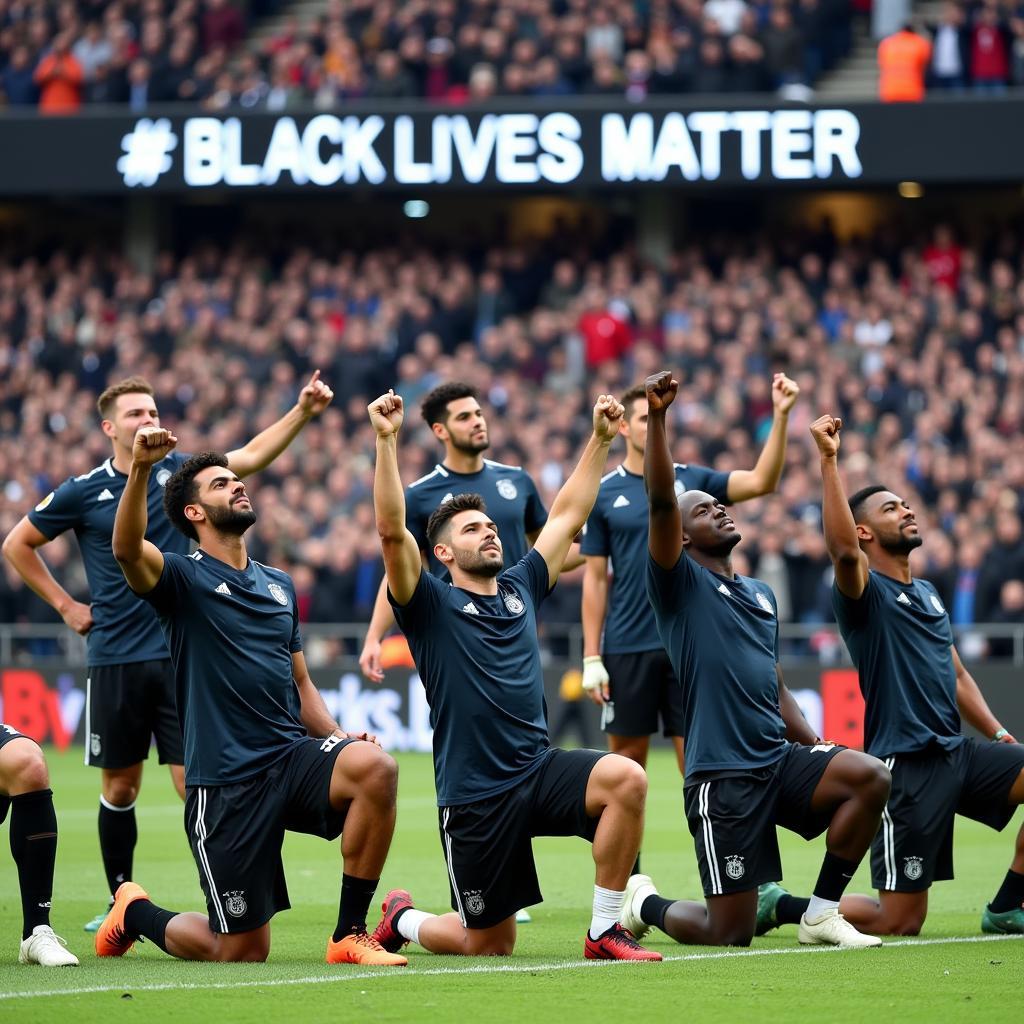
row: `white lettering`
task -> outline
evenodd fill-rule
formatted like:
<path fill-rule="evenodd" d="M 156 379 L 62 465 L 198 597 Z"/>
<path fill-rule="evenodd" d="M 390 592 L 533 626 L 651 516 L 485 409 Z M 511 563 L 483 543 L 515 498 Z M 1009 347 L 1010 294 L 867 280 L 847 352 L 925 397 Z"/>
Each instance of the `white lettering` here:
<path fill-rule="evenodd" d="M 457 115 L 451 119 L 451 133 L 455 151 L 465 179 L 470 183 L 479 183 L 484 177 L 494 149 L 497 130 L 496 115 L 487 114 L 482 118 L 475 138 L 467 118 L 463 115 Z"/>
<path fill-rule="evenodd" d="M 651 180 L 662 181 L 667 177 L 670 168 L 677 167 L 687 181 L 698 181 L 701 176 L 700 164 L 687 126 L 682 114 L 673 112 L 665 116 L 652 157 Z"/>
<path fill-rule="evenodd" d="M 820 178 L 832 177 L 833 161 L 837 160 L 844 174 L 850 178 L 859 178 L 863 172 L 862 165 L 856 149 L 860 136 L 860 124 L 856 116 L 849 111 L 839 109 L 817 110 L 814 120 L 814 159 L 816 176 Z"/>
<path fill-rule="evenodd" d="M 628 126 L 621 114 L 605 114 L 601 121 L 601 154 L 602 178 L 606 181 L 646 181 L 651 179 L 650 167 L 653 149 L 653 117 L 646 112 L 632 116 Z"/>
<path fill-rule="evenodd" d="M 330 186 L 335 184 L 341 177 L 345 169 L 345 159 L 340 150 L 345 134 L 341 121 L 333 115 L 322 114 L 315 117 L 308 123 L 302 134 L 302 148 L 305 165 L 305 172 L 312 183 L 321 186 Z M 325 162 L 321 157 L 321 147 L 324 140 L 338 149 Z"/>
<path fill-rule="evenodd" d="M 691 115 L 688 119 L 690 129 L 700 134 L 701 168 L 703 178 L 710 181 L 718 179 L 721 172 L 721 135 L 730 129 L 730 118 L 728 114 L 715 112 L 700 112 Z"/>
<path fill-rule="evenodd" d="M 771 155 L 773 176 L 779 180 L 809 179 L 814 176 L 814 168 L 810 157 L 797 157 L 796 153 L 809 152 L 812 148 L 811 130 L 813 123 L 812 113 L 807 110 L 783 110 L 775 112 L 772 116 Z"/>
<path fill-rule="evenodd" d="M 498 117 L 498 125 L 495 170 L 499 182 L 506 184 L 524 184 L 537 182 L 540 175 L 535 161 L 528 160 L 536 154 L 537 148 L 536 136 L 538 121 L 537 116 L 530 114 L 509 114 Z"/>
<path fill-rule="evenodd" d="M 183 166 L 184 180 L 189 186 L 202 187 L 214 185 L 223 179 L 223 167 L 221 137 L 222 131 L 222 122 L 215 118 L 205 117 L 194 117 L 186 120 L 184 127 Z"/>
<path fill-rule="evenodd" d="M 731 127 L 740 133 L 741 173 L 746 180 L 756 180 L 761 174 L 762 169 L 761 150 L 761 134 L 770 129 L 771 122 L 769 114 L 764 111 L 740 111 L 731 114 Z"/>
<path fill-rule="evenodd" d="M 822 736 L 824 729 L 823 716 L 823 700 L 821 694 L 813 689 L 798 689 L 791 692 L 805 718 L 816 736 Z"/>
<path fill-rule="evenodd" d="M 344 179 L 347 184 L 356 184 L 362 176 L 369 184 L 380 184 L 386 180 L 387 174 L 385 168 L 374 148 L 374 143 L 385 127 L 385 120 L 378 115 L 373 115 L 361 121 L 355 116 L 346 117 L 342 122 L 344 145 Z"/>
<path fill-rule="evenodd" d="M 432 130 L 432 139 L 434 178 L 434 183 L 441 184 L 449 182 L 452 176 L 452 141 L 450 119 L 446 116 L 439 116 L 433 119 Z"/>
<path fill-rule="evenodd" d="M 302 144 L 296 123 L 292 117 L 282 117 L 275 124 L 261 174 L 261 183 L 265 185 L 276 184 L 282 172 L 288 172 L 296 184 L 305 184 L 310 180 L 303 166 Z"/>
<path fill-rule="evenodd" d="M 537 161 L 538 169 L 545 180 L 558 184 L 564 184 L 575 180 L 583 170 L 584 160 L 582 149 L 578 144 L 582 131 L 579 121 L 567 113 L 552 113 L 541 119 L 538 131 L 538 141 L 542 152 Z"/>
<path fill-rule="evenodd" d="M 433 181 L 433 169 L 431 163 L 417 163 L 414 156 L 415 142 L 414 120 L 409 115 L 402 115 L 395 118 L 394 131 L 394 176 L 397 181 L 406 184 L 427 184 Z"/>
<path fill-rule="evenodd" d="M 261 168 L 259 164 L 243 164 L 242 159 L 242 126 L 239 118 L 229 118 L 223 123 L 222 136 L 224 159 L 224 182 L 230 186 L 251 186 L 259 184 Z"/>

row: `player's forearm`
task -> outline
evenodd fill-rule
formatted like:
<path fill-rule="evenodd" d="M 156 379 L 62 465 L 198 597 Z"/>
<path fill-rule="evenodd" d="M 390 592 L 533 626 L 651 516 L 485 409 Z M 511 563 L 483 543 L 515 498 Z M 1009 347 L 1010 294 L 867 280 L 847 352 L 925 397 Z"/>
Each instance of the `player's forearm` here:
<path fill-rule="evenodd" d="M 228 453 L 229 466 L 240 478 L 260 471 L 270 465 L 292 442 L 313 417 L 297 404 L 277 421 L 255 436 L 241 448 Z"/>
<path fill-rule="evenodd" d="M 860 550 L 855 522 L 842 483 L 838 468 L 837 458 L 833 456 L 821 458 L 821 469 L 823 488 L 823 526 L 827 550 L 833 562 L 859 560 Z"/>
<path fill-rule="evenodd" d="M 3 553 L 29 588 L 62 616 L 74 600 L 52 575 L 37 549 L 31 545 L 9 537 L 3 543 Z"/>
<path fill-rule="evenodd" d="M 730 501 L 743 501 L 774 492 L 777 488 L 781 478 L 784 466 L 788 431 L 788 413 L 775 411 L 770 434 L 752 470 L 734 472 L 729 476 L 728 495 Z"/>
<path fill-rule="evenodd" d="M 378 436 L 376 442 L 376 461 L 373 486 L 374 509 L 378 534 L 384 539 L 396 540 L 404 537 L 406 512 L 404 491 L 400 477 L 397 454 L 397 437 L 393 434 L 384 437 Z"/>
<path fill-rule="evenodd" d="M 120 563 L 132 563 L 140 561 L 143 556 L 143 548 L 148 521 L 147 495 L 151 466 L 133 462 L 128 474 L 127 482 L 118 505 L 112 536 L 112 548 L 115 559 Z"/>
<path fill-rule="evenodd" d="M 386 576 L 382 580 L 377 593 L 371 618 L 366 635 L 365 642 L 381 642 L 395 624 L 394 612 L 387 598 L 387 580 Z"/>
<path fill-rule="evenodd" d="M 989 707 L 976 682 L 965 669 L 957 674 L 956 694 L 958 706 L 962 716 L 970 725 L 987 738 L 992 738 L 1002 726 Z"/>
<path fill-rule="evenodd" d="M 584 575 L 582 590 L 581 617 L 583 632 L 583 657 L 600 656 L 601 652 L 600 644 L 607 608 L 608 581 L 606 572 L 600 572 L 591 568 L 589 563 Z"/>
<path fill-rule="evenodd" d="M 559 492 L 552 505 L 550 518 L 566 523 L 571 530 L 573 537 L 582 529 L 596 501 L 601 479 L 604 473 L 612 439 L 601 439 L 596 434 L 592 434 L 576 467 Z"/>
<path fill-rule="evenodd" d="M 791 693 L 780 679 L 779 688 L 780 711 L 786 727 L 786 739 L 792 742 L 810 745 L 816 743 L 819 739 L 807 721 Z"/>
<path fill-rule="evenodd" d="M 320 692 L 308 677 L 297 685 L 300 699 L 300 719 L 311 737 L 326 737 L 337 731 L 342 731 L 329 712 Z"/>
<path fill-rule="evenodd" d="M 649 415 L 644 457 L 644 480 L 649 504 L 652 514 L 667 509 L 674 511 L 676 507 L 675 482 L 675 472 L 668 441 L 665 410 L 652 410 Z"/>

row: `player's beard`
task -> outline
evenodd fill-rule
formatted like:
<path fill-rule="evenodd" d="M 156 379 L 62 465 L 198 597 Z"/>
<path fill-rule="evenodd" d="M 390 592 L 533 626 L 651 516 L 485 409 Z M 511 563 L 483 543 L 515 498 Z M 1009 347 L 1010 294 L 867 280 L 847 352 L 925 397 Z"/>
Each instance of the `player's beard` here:
<path fill-rule="evenodd" d="M 246 510 L 242 510 L 232 507 L 224 508 L 201 505 L 210 523 L 219 531 L 227 534 L 241 536 L 256 522 L 257 518 L 255 511 L 251 506 Z"/>
<path fill-rule="evenodd" d="M 489 438 L 486 434 L 482 440 L 475 440 L 471 437 L 464 441 L 451 438 L 451 443 L 453 448 L 458 451 L 468 455 L 475 455 L 490 448 Z"/>
<path fill-rule="evenodd" d="M 881 543 L 881 547 L 890 554 L 903 555 L 907 555 L 923 544 L 923 538 L 920 534 L 908 535 L 901 531 L 894 539 L 885 541 Z"/>
<path fill-rule="evenodd" d="M 499 560 L 495 562 L 489 561 L 481 551 L 462 551 L 453 549 L 455 562 L 459 569 L 465 573 L 484 578 L 493 578 L 500 574 L 503 568 L 503 562 Z"/>

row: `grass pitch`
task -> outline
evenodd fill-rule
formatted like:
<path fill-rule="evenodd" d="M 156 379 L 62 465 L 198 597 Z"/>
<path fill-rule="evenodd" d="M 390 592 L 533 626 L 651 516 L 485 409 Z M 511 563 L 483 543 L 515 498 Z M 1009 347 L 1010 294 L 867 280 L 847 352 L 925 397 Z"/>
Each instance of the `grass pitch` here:
<path fill-rule="evenodd" d="M 356 1016 L 367 1021 L 509 1021 L 528 1015 L 536 1020 L 698 1020 L 740 1022 L 827 1020 L 886 1022 L 1022 1021 L 1024 939 L 991 939 L 980 934 L 980 913 L 1006 871 L 1019 818 L 999 835 L 971 822 L 957 823 L 956 881 L 935 886 L 925 932 L 919 939 L 889 940 L 881 951 L 802 950 L 791 926 L 756 940 L 749 951 L 682 947 L 655 931 L 644 942 L 667 956 L 665 964 L 639 965 L 584 962 L 581 953 L 592 893 L 592 865 L 587 844 L 575 839 L 541 839 L 534 844 L 546 902 L 532 910 L 534 922 L 520 927 L 515 957 L 505 960 L 435 957 L 414 946 L 408 969 L 371 972 L 325 965 L 322 955 L 337 912 L 341 862 L 336 845 L 297 835 L 286 839 L 285 860 L 293 909 L 274 918 L 271 958 L 265 965 L 208 965 L 177 962 L 144 943 L 122 960 L 98 961 L 82 925 L 105 905 L 96 829 L 99 774 L 81 765 L 80 751 L 48 754 L 60 828 L 53 925 L 82 960 L 81 968 L 47 969 L 17 965 L 20 913 L 15 867 L 6 852 L 0 859 L 0 1022 L 95 1021 L 152 1024 L 163 1021 L 336 1021 Z M 421 908 L 440 912 L 448 909 L 448 887 L 437 831 L 430 760 L 426 755 L 402 755 L 398 828 L 380 889 L 408 887 Z M 165 769 L 151 762 L 137 809 L 140 835 L 134 874 L 157 902 L 175 910 L 200 910 L 204 907 L 178 804 Z M 700 896 L 692 843 L 683 819 L 681 788 L 671 755 L 653 757 L 643 866 L 666 896 Z M 823 847 L 780 831 L 787 887 L 806 893 L 816 877 Z M 867 892 L 867 872 L 862 868 L 853 886 Z"/>

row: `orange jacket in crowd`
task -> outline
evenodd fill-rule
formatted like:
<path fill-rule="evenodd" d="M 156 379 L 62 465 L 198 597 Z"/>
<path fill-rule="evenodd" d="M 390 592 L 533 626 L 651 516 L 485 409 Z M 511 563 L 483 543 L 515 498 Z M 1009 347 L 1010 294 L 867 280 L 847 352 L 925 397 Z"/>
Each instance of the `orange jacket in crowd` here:
<path fill-rule="evenodd" d="M 34 73 L 34 79 L 40 90 L 39 110 L 44 113 L 55 114 L 77 113 L 81 106 L 81 91 L 84 77 L 81 65 L 74 56 L 66 52 L 62 54 L 53 51 L 41 60 Z"/>
<path fill-rule="evenodd" d="M 880 74 L 879 89 L 880 99 L 885 102 L 920 102 L 925 97 L 925 78 L 932 54 L 932 45 L 930 41 L 908 29 L 903 29 L 882 40 L 879 46 L 878 55 Z"/>

